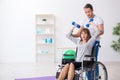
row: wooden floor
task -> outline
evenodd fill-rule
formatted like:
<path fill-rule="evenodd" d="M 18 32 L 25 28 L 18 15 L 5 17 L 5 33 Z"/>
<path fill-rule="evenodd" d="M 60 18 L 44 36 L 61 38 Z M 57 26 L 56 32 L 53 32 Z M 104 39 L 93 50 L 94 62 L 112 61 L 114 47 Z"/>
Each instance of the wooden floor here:
<path fill-rule="evenodd" d="M 0 64 L 0 80 L 15 80 L 17 78 L 29 78 L 34 77 L 49 76 L 54 76 L 58 67 L 58 65 L 57 67 L 58 63 L 54 64 L 56 63 L 49 64 L 51 63 L 38 64 L 30 63 L 13 63 L 11 64 Z M 107 80 L 119 80 L 120 78 L 120 72 L 119 74 L 120 68 L 120 62 L 104 62 L 105 66 L 107 67 L 109 79 Z"/>

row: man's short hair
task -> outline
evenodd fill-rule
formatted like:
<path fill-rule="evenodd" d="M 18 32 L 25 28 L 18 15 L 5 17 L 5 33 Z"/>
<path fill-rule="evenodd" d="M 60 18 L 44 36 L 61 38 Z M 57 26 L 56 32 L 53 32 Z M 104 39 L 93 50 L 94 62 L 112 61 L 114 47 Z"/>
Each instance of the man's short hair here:
<path fill-rule="evenodd" d="M 89 9 L 93 10 L 93 6 L 92 5 L 88 3 L 88 4 L 85 5 L 84 8 L 91 8 Z"/>

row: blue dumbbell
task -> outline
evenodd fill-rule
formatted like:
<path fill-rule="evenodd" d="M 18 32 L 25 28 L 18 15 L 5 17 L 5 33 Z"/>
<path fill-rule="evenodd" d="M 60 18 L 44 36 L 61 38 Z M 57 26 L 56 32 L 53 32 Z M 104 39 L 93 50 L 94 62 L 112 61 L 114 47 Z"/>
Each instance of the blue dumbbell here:
<path fill-rule="evenodd" d="M 80 28 L 80 25 L 78 23 L 76 27 L 79 28 Z M 75 26 L 76 23 L 75 22 L 71 22 L 73 23 L 71 24 Z"/>
<path fill-rule="evenodd" d="M 93 18 L 90 18 L 89 22 L 93 22 Z M 89 24 L 86 24 L 87 29 L 89 26 Z"/>

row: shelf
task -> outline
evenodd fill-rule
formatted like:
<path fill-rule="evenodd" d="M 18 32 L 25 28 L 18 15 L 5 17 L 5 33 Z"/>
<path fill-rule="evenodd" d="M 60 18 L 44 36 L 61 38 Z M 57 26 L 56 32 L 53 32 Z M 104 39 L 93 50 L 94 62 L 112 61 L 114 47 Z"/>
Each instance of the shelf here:
<path fill-rule="evenodd" d="M 40 55 L 54 55 L 54 53 L 43 53 L 37 52 L 39 56 Z"/>
<path fill-rule="evenodd" d="M 36 14 L 36 17 L 54 17 L 54 15 L 52 14 Z"/>
<path fill-rule="evenodd" d="M 36 28 L 36 62 L 39 63 L 39 61 L 42 62 L 48 62 L 48 60 L 53 62 L 54 60 L 55 52 L 56 51 L 55 48 L 56 48 L 55 45 L 56 45 L 55 42 L 55 18 L 53 14 L 37 14 L 36 17 L 36 26 L 35 24 Z M 53 56 L 50 56 L 51 55 Z"/>
<path fill-rule="evenodd" d="M 41 27 L 49 27 L 47 26 L 52 27 L 55 25 L 53 24 L 38 24 L 37 22 L 36 26 Z"/>
<path fill-rule="evenodd" d="M 39 34 L 35 35 L 39 37 L 40 36 L 54 36 L 54 34 Z"/>
<path fill-rule="evenodd" d="M 48 43 L 36 43 L 37 45 L 46 46 L 54 46 L 53 42 L 52 44 Z"/>

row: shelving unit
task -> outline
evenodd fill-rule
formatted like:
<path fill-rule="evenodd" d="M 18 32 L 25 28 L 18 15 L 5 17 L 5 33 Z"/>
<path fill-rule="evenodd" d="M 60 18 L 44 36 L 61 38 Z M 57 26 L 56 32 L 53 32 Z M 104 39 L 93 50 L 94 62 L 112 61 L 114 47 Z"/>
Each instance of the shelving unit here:
<path fill-rule="evenodd" d="M 36 17 L 36 63 L 41 63 L 50 62 L 54 62 L 55 56 L 55 47 L 56 49 L 55 44 L 55 16 L 52 14 L 37 14 Z"/>

